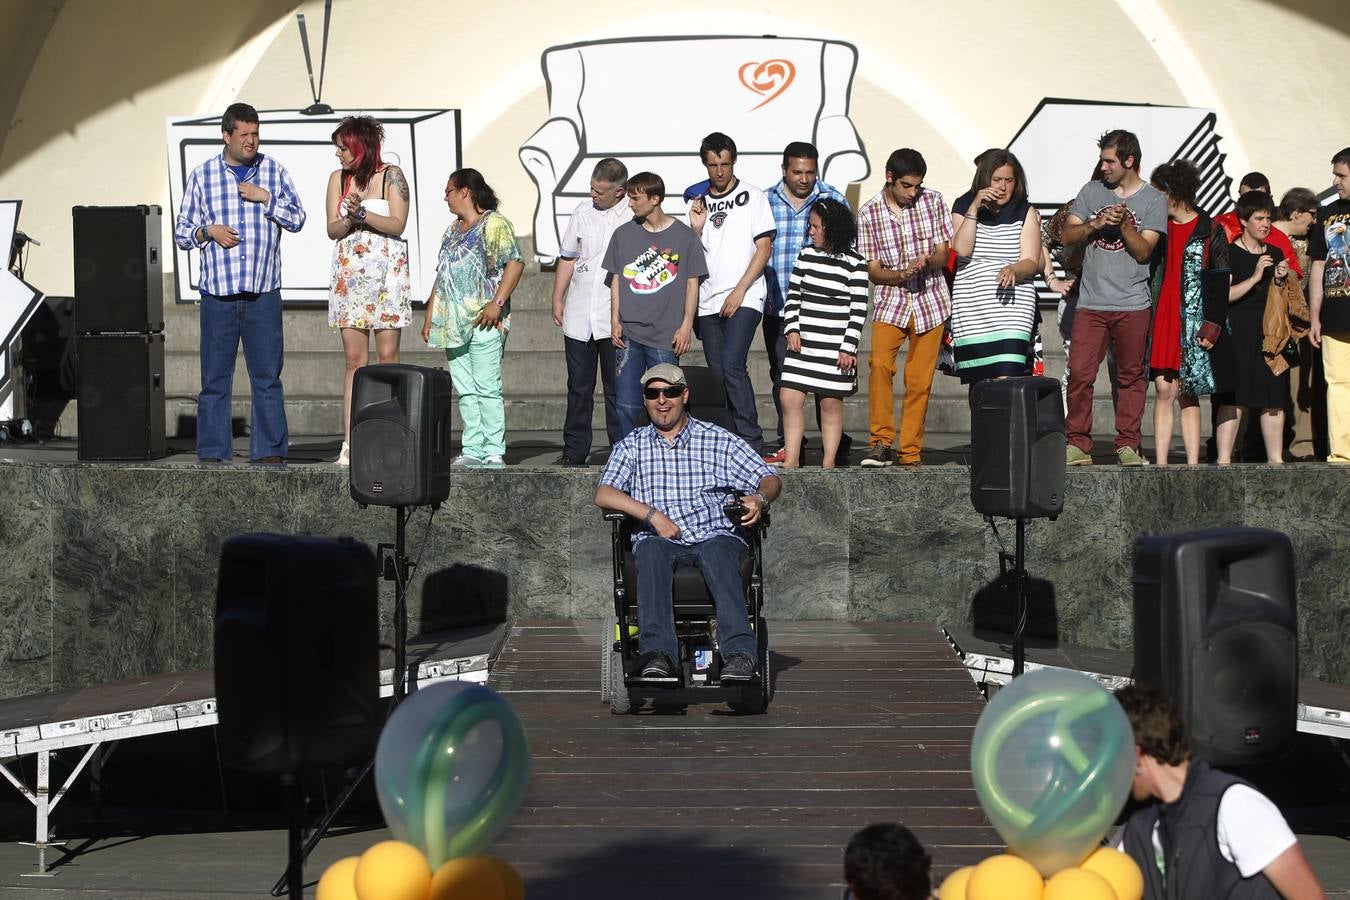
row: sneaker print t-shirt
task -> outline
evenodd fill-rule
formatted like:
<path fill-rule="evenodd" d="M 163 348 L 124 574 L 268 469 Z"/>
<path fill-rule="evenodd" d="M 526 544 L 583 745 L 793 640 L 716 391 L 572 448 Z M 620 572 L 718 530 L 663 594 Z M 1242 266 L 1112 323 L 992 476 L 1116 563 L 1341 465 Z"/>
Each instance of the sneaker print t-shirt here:
<path fill-rule="evenodd" d="M 688 225 L 673 219 L 670 225 L 660 232 L 651 232 L 633 220 L 616 229 L 604 258 L 603 267 L 612 277 L 618 279 L 620 319 L 624 337 L 654 348 L 669 349 L 683 320 L 686 286 L 689 278 L 701 278 L 709 274 L 701 242 Z"/>

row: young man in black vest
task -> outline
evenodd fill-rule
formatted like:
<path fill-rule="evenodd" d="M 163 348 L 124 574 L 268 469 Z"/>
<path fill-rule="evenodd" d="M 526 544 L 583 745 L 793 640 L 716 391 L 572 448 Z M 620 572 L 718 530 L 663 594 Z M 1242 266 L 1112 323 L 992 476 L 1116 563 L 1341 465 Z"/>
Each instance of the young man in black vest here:
<path fill-rule="evenodd" d="M 1133 684 L 1115 694 L 1132 726 L 1136 747 L 1132 793 L 1136 802 L 1154 801 L 1132 814 L 1125 826 L 1120 848 L 1135 860 L 1145 877 L 1144 900 L 1219 900 L 1223 898 L 1285 898 L 1289 900 L 1324 900 L 1324 892 L 1283 816 L 1270 800 L 1239 778 L 1210 767 L 1204 760 L 1190 758 L 1185 725 L 1170 698 L 1155 689 Z"/>

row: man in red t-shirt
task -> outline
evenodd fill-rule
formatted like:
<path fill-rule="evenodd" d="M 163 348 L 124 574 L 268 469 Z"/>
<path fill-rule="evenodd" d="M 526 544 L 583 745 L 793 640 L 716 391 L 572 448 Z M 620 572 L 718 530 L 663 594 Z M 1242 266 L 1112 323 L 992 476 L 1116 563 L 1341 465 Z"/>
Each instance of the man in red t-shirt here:
<path fill-rule="evenodd" d="M 1267 243 L 1280 249 L 1284 254 L 1284 259 L 1288 260 L 1291 268 L 1301 282 L 1305 276 L 1287 235 L 1279 229 L 1273 227 L 1267 238 Z M 1250 191 L 1261 191 L 1269 195 L 1272 191 L 1269 179 L 1261 172 L 1250 172 L 1243 176 L 1239 183 L 1238 197 Z M 1224 229 L 1230 243 L 1241 233 L 1242 229 L 1235 209 L 1214 217 L 1213 221 Z"/>

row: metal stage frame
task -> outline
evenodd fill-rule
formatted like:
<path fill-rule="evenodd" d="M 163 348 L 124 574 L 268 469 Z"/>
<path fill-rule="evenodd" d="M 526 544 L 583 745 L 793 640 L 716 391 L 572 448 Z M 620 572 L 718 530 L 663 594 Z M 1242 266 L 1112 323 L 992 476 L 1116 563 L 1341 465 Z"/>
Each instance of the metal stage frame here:
<path fill-rule="evenodd" d="M 1030 639 L 1027 648 L 1026 671 L 1044 668 L 1061 668 L 1085 673 L 1112 692 L 1132 682 L 1133 653 Z M 1299 684 L 1297 727 L 1300 732 L 1350 740 L 1350 686 L 1304 679 Z M 977 685 L 989 684 L 1006 685 L 1012 679 L 1013 663 L 1010 638 L 998 641 L 977 636 L 969 628 L 942 627 L 943 633 Z"/>
<path fill-rule="evenodd" d="M 217 722 L 213 669 L 178 672 L 55 693 L 0 700 L 0 773 L 35 807 L 36 872 L 20 873 L 28 877 L 52 877 L 46 851 L 65 844 L 51 839 L 51 816 L 85 768 L 96 774 L 122 740 L 213 726 Z M 410 681 L 417 686 L 452 680 L 486 683 L 491 659 L 505 639 L 506 623 L 427 634 L 409 641 L 409 659 L 417 664 Z M 51 754 L 83 748 L 82 756 L 59 787 L 51 781 Z M 393 695 L 394 669 L 386 652 L 380 675 L 380 696 L 387 699 Z M 36 756 L 36 774 L 31 788 L 13 768 L 26 757 Z"/>

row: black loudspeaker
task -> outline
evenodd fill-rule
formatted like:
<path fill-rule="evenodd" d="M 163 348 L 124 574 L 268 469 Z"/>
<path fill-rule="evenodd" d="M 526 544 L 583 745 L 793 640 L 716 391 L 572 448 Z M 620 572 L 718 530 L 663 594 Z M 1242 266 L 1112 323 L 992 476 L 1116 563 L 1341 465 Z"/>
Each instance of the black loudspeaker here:
<path fill-rule="evenodd" d="M 76 300 L 75 326 L 78 333 L 111 332 L 161 332 L 164 326 L 162 264 L 160 251 L 162 219 L 160 206 L 142 206 L 120 207 L 73 207 L 74 288 Z"/>
<path fill-rule="evenodd" d="M 971 499 L 976 511 L 984 515 L 1014 518 L 1056 517 L 1062 510 L 1065 478 L 1065 453 L 1064 416 L 1059 382 L 1045 377 L 1019 377 L 979 382 L 971 390 L 972 442 Z"/>
<path fill-rule="evenodd" d="M 78 368 L 77 410 L 78 456 L 80 460 L 146 460 L 166 456 L 165 435 L 164 334 L 140 334 L 80 335 L 77 340 Z"/>
<path fill-rule="evenodd" d="M 221 549 L 214 640 L 214 669 L 218 707 L 218 740 L 223 763 L 238 770 L 264 774 L 284 774 L 356 764 L 372 758 L 382 720 L 379 707 L 378 604 L 376 563 L 368 546 L 351 540 L 269 534 L 247 534 L 230 537 Z"/>
<path fill-rule="evenodd" d="M 367 366 L 356 370 L 353 381 L 350 430 L 350 495 L 360 503 L 396 507 L 410 507 L 444 502 L 449 493 L 449 443 L 451 400 L 451 379 L 445 370 L 397 364 Z"/>
<path fill-rule="evenodd" d="M 1193 753 L 1218 766 L 1263 762 L 1286 753 L 1296 733 L 1298 670 L 1295 562 L 1292 544 L 1283 533 L 1260 529 L 1214 529 L 1192 533 L 1146 537 L 1136 540 L 1133 571 L 1135 678 L 1172 696 L 1189 727 Z"/>

